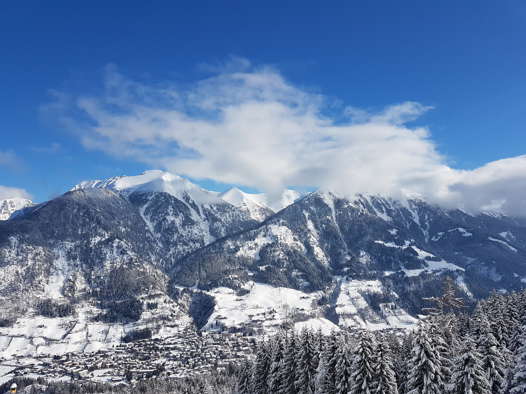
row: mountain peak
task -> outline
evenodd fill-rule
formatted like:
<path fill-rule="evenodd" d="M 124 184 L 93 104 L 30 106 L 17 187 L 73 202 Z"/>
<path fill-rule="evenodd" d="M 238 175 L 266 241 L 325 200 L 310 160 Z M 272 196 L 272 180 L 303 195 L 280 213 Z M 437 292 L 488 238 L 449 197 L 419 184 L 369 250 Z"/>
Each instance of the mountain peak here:
<path fill-rule="evenodd" d="M 33 205 L 32 201 L 28 199 L 17 197 L 14 198 L 0 199 L 0 221 L 7 220 L 12 216 L 15 212 L 27 207 Z"/>
<path fill-rule="evenodd" d="M 110 178 L 103 180 L 83 181 L 71 189 L 74 190 L 92 188 L 103 188 L 126 194 L 130 194 L 135 191 L 152 192 L 165 192 L 178 198 L 182 198 L 187 195 L 197 202 L 204 204 L 218 203 L 222 201 L 217 197 L 216 193 L 206 190 L 198 186 L 186 179 L 178 175 L 159 170 L 150 170 L 135 176 L 119 176 Z"/>

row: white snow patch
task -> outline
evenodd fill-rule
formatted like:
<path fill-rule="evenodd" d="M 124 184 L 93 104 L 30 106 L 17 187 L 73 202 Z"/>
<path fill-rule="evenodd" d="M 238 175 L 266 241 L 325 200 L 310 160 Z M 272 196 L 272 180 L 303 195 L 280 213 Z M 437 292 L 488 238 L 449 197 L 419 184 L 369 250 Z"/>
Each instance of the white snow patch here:
<path fill-rule="evenodd" d="M 457 231 L 464 237 L 471 237 L 473 234 L 465 229 L 461 227 L 457 228 L 456 228 L 448 230 L 448 232 L 452 232 Z"/>
<path fill-rule="evenodd" d="M 312 303 L 320 297 L 320 293 L 306 293 L 293 289 L 281 287 L 275 287 L 265 284 L 250 282 L 248 287 L 249 293 L 239 296 L 230 288 L 222 287 L 212 290 L 208 293 L 215 298 L 216 306 L 204 329 L 213 330 L 219 325 L 230 327 L 235 327 L 251 323 L 271 330 L 277 330 L 280 324 L 298 312 L 305 314 L 312 314 Z"/>
<path fill-rule="evenodd" d="M 509 243 L 493 237 L 488 237 L 488 241 L 489 240 L 503 245 L 515 253 L 519 251 L 514 247 L 509 244 Z"/>
<path fill-rule="evenodd" d="M 376 280 L 354 280 L 339 278 L 340 292 L 336 304 L 335 310 L 339 317 L 340 324 L 346 327 L 356 327 L 374 330 L 389 328 L 406 328 L 416 324 L 417 320 L 411 316 L 404 310 L 391 303 L 383 304 L 380 305 L 383 316 L 379 315 L 370 308 L 364 296 L 366 294 L 376 293 L 380 294 L 385 291 L 380 281 Z M 392 297 L 396 298 L 395 293 Z"/>
<path fill-rule="evenodd" d="M 503 231 L 505 232 L 500 232 L 499 235 L 506 240 L 510 242 L 514 242 L 516 239 L 512 232 L 508 231 Z"/>
<path fill-rule="evenodd" d="M 299 332 L 305 329 L 316 331 L 321 331 L 324 335 L 328 335 L 334 332 L 340 331 L 340 328 L 335 324 L 328 320 L 324 318 L 312 318 L 305 321 L 295 323 L 294 327 L 295 331 Z"/>

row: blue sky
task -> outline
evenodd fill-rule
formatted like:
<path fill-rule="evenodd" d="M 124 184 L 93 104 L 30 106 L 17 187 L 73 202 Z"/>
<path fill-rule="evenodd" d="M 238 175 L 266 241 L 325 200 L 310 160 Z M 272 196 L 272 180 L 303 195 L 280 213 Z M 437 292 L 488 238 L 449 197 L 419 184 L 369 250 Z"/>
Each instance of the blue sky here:
<path fill-rule="evenodd" d="M 364 109 L 370 113 L 380 112 L 399 103 L 414 102 L 434 109 L 418 111 L 421 116 L 409 123 L 411 128 L 427 126 L 434 147 L 443 157 L 441 162 L 457 170 L 473 170 L 495 160 L 525 155 L 526 139 L 526 50 L 526 3 L 522 1 L 470 1 L 425 1 L 334 1 L 323 4 L 317 1 L 215 2 L 121 1 L 105 2 L 27 1 L 2 4 L 0 15 L 2 60 L 0 66 L 1 93 L 0 185 L 25 189 L 38 201 L 43 201 L 66 190 L 81 180 L 137 173 L 156 166 L 176 170 L 173 163 L 186 168 L 179 160 L 152 161 L 136 154 L 119 155 L 120 144 L 110 149 L 85 142 L 85 137 L 94 131 L 78 127 L 77 123 L 92 126 L 101 119 L 88 119 L 77 110 L 73 116 L 74 124 L 61 121 L 64 113 L 49 110 L 58 92 L 74 102 L 80 97 L 96 97 L 102 101 L 109 65 L 128 81 L 140 81 L 141 86 L 154 87 L 167 86 L 187 94 L 213 75 L 228 73 L 232 63 L 251 62 L 244 72 L 255 74 L 268 67 L 296 90 L 322 96 L 325 103 L 319 117 L 337 123 L 347 107 Z M 245 181 L 247 174 L 235 174 L 227 177 L 210 176 L 225 183 L 245 184 L 249 189 L 258 186 Z M 192 163 L 203 170 L 185 170 L 188 176 L 201 177 L 212 163 Z M 226 186 L 203 180 L 203 185 L 221 189 Z M 299 176 L 291 176 L 280 183 L 301 182 Z M 175 149 L 161 154 L 176 156 L 181 153 Z M 271 175 L 260 177 L 264 184 Z"/>

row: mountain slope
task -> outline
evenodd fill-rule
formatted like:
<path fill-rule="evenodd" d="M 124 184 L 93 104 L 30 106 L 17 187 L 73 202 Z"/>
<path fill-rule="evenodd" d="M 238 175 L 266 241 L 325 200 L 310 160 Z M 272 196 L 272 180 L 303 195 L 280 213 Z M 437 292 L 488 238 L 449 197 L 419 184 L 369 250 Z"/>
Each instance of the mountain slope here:
<path fill-rule="evenodd" d="M 337 322 L 347 321 L 353 324 L 358 320 L 387 321 L 394 316 L 389 312 L 418 314 L 422 305 L 422 297 L 436 295 L 440 290 L 440 275 L 447 274 L 456 278 L 459 288 L 466 298 L 483 296 L 494 288 L 511 290 L 522 287 L 526 276 L 525 226 L 523 222 L 509 218 L 486 215 L 470 215 L 459 210 L 449 211 L 415 200 L 403 203 L 375 196 L 360 196 L 352 200 L 339 197 L 330 193 L 316 192 L 300 200 L 273 216 L 256 228 L 218 241 L 186 257 L 171 275 L 176 283 L 185 286 L 197 286 L 206 290 L 222 287 L 245 289 L 255 282 L 296 289 L 307 292 L 323 291 L 326 304 L 326 316 Z"/>

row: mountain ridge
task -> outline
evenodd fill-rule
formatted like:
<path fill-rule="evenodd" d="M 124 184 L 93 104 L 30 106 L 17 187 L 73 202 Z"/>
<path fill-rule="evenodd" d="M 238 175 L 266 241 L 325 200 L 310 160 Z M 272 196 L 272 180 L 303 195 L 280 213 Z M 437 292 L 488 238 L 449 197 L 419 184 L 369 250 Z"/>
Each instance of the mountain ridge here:
<path fill-rule="evenodd" d="M 29 333 L 24 346 L 43 340 L 48 344 L 41 351 L 52 351 L 52 343 L 43 338 L 40 329 L 25 326 L 34 318 L 45 326 L 82 318 L 81 332 L 118 326 L 122 335 L 131 330 L 147 327 L 159 338 L 189 326 L 206 330 L 254 330 L 258 332 L 271 332 L 283 327 L 315 327 L 329 330 L 349 327 L 380 328 L 406 328 L 414 325 L 425 304 L 421 299 L 436 295 L 444 276 L 453 277 L 459 293 L 468 304 L 494 290 L 507 291 L 523 288 L 526 282 L 526 223 L 523 219 L 481 213 L 474 215 L 458 210 L 448 210 L 421 200 L 399 200 L 363 194 L 350 199 L 325 191 L 311 192 L 277 212 L 257 220 L 243 206 L 246 196 L 237 192 L 237 206 L 222 199 L 216 194 L 203 200 L 201 192 L 181 179 L 156 172 L 140 179 L 112 178 L 106 182 L 85 183 L 50 201 L 27 208 L 11 219 L 0 223 L 0 314 L 13 324 L 0 329 L 0 338 L 14 338 L 26 327 Z M 87 350 L 113 345 L 119 338 L 114 336 L 98 337 L 88 340 L 73 339 L 64 333 L 63 346 L 69 349 L 72 341 L 81 341 Z M 53 311 L 72 311 L 69 316 L 41 318 L 41 300 Z M 0 343 L 0 354 L 14 354 L 15 350 L 8 340 Z M 169 324 L 164 318 L 168 316 L 180 316 Z"/>

